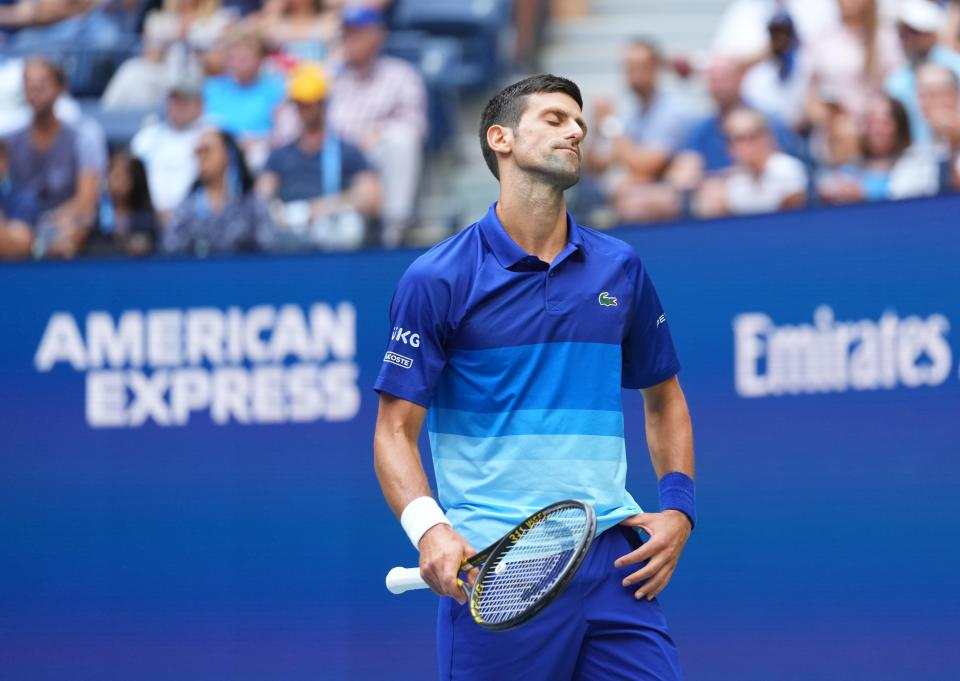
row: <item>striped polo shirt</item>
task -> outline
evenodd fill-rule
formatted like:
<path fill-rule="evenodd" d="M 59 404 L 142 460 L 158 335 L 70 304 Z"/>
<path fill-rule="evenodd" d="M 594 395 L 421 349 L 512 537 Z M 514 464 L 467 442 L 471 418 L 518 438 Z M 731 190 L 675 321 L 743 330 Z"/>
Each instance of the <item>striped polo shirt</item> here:
<path fill-rule="evenodd" d="M 679 364 L 661 304 L 652 283 L 636 252 L 620 239 L 580 226 L 568 215 L 568 244 L 550 265 L 525 252 L 507 235 L 492 206 L 483 219 L 420 256 L 401 278 L 391 304 L 391 335 L 375 389 L 424 406 L 440 501 L 452 525 L 480 550 L 540 507 L 568 497 L 592 503 L 597 513 L 599 533 L 641 510 L 625 488 L 626 464 L 621 388 L 651 387 L 677 374 Z"/>

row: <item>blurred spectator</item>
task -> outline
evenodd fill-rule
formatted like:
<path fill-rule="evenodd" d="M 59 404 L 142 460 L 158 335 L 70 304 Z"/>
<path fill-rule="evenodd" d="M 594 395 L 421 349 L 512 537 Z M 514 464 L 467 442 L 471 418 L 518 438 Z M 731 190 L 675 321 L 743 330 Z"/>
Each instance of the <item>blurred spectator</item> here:
<path fill-rule="evenodd" d="M 840 22 L 836 0 L 734 0 L 728 3 L 715 34 L 712 48 L 713 52 L 727 55 L 747 63 L 763 58 L 767 54 L 769 43 L 768 27 L 771 17 L 779 13 L 787 13 L 791 17 L 801 44 L 810 45 L 819 34 Z"/>
<path fill-rule="evenodd" d="M 945 20 L 940 32 L 941 40 L 946 47 L 954 51 L 960 52 L 960 0 L 948 0 L 946 3 L 946 11 Z"/>
<path fill-rule="evenodd" d="M 12 180 L 16 186 L 32 192 L 36 195 L 41 211 L 45 211 L 38 225 L 34 248 L 35 256 L 73 257 L 79 249 L 95 217 L 100 183 L 106 164 L 106 152 L 102 134 L 82 122 L 72 125 L 60 120 L 54 110 L 54 104 L 65 88 L 65 76 L 57 66 L 42 58 L 31 58 L 24 67 L 24 86 L 26 98 L 33 114 L 31 123 L 8 137 L 7 143 L 10 155 Z"/>
<path fill-rule="evenodd" d="M 204 100 L 208 117 L 224 130 L 234 135 L 255 166 L 261 165 L 267 154 L 266 140 L 271 131 L 275 113 L 284 96 L 284 84 L 282 78 L 264 71 L 263 64 L 266 53 L 266 46 L 258 31 L 249 29 L 239 29 L 228 37 L 226 43 L 226 74 L 207 79 L 204 90 Z"/>
<path fill-rule="evenodd" d="M 732 110 L 726 117 L 723 125 L 734 164 L 732 168 L 705 181 L 698 195 L 697 212 L 702 217 L 762 213 L 800 207 L 805 204 L 808 180 L 805 168 L 799 160 L 777 150 L 776 143 L 763 114 L 746 108 Z"/>
<path fill-rule="evenodd" d="M 30 256 L 33 239 L 33 226 L 39 216 L 39 208 L 35 198 L 31 192 L 16 187 L 10 175 L 9 155 L 6 145 L 0 140 L 0 259 L 24 258 Z"/>
<path fill-rule="evenodd" d="M 125 150 L 113 154 L 110 160 L 105 192 L 101 196 L 96 228 L 92 231 L 84 249 L 84 255 L 101 256 L 120 255 L 134 257 L 142 257 L 150 254 L 153 249 L 158 227 L 151 200 L 144 164 Z"/>
<path fill-rule="evenodd" d="M 625 119 L 618 118 L 612 100 L 600 97 L 594 101 L 593 120 L 598 141 L 588 147 L 587 161 L 592 172 L 603 172 L 614 166 L 625 168 L 635 181 L 650 181 L 658 178 L 683 142 L 689 125 L 688 106 L 683 97 L 660 86 L 659 77 L 663 62 L 657 46 L 649 40 L 636 39 L 627 47 L 624 57 L 624 70 L 628 86 L 636 98 L 635 107 Z"/>
<path fill-rule="evenodd" d="M 427 130 L 425 88 L 420 74 L 408 63 L 396 58 L 380 56 L 386 34 L 382 13 L 363 7 L 347 7 L 343 13 L 343 49 L 345 64 L 336 79 L 330 106 L 330 124 L 339 135 L 362 150 L 378 170 L 383 186 L 383 223 L 382 244 L 394 247 L 402 241 L 404 232 L 412 222 L 423 157 L 423 148 Z"/>
<path fill-rule="evenodd" d="M 339 28 L 337 14 L 324 10 L 324 0 L 265 0 L 261 10 L 250 17 L 261 34 L 268 37 L 270 44 L 285 54 L 299 61 L 322 61 L 328 57 L 329 44 L 336 35 Z"/>
<path fill-rule="evenodd" d="M 10 34 L 8 44 L 23 51 L 42 51 L 44 47 L 52 43 L 72 43 L 88 49 L 108 49 L 115 45 L 123 31 L 123 21 L 117 10 L 122 10 L 122 5 L 114 6 L 107 0 L 16 0 L 0 6 L 0 27 Z"/>
<path fill-rule="evenodd" d="M 830 203 L 842 203 L 909 198 L 936 194 L 939 187 L 939 169 L 936 159 L 928 149 L 912 147 L 909 122 L 905 108 L 899 101 L 888 96 L 876 96 L 868 105 L 863 131 L 861 135 L 859 160 L 820 173 L 817 182 L 817 192 L 821 200 Z"/>
<path fill-rule="evenodd" d="M 229 133 L 208 127 L 200 136 L 196 148 L 198 167 L 197 178 L 189 194 L 175 212 L 170 225 L 163 231 L 162 242 L 163 251 L 169 254 L 194 255 L 198 257 L 262 250 L 272 246 L 273 226 L 266 206 L 253 190 L 253 179 L 238 144 Z"/>
<path fill-rule="evenodd" d="M 161 104 L 168 93 L 171 83 L 185 75 L 201 75 L 204 71 L 203 60 L 215 46 L 229 26 L 239 17 L 236 11 L 223 8 L 219 0 L 165 0 L 162 10 L 153 10 L 147 15 L 142 38 L 143 54 L 128 60 L 118 69 L 103 95 L 101 103 L 104 108 L 143 108 Z"/>
<path fill-rule="evenodd" d="M 706 172 L 712 172 L 727 168 L 733 163 L 723 129 L 723 121 L 728 113 L 744 105 L 741 95 L 743 70 L 734 59 L 718 54 L 712 59 L 707 71 L 707 85 L 715 106 L 715 111 L 695 124 L 691 130 L 682 151 L 671 169 L 672 180 L 684 188 L 693 188 Z M 791 155 L 798 155 L 799 140 L 777 117 L 769 117 L 768 125 L 775 137 L 778 148 Z"/>
<path fill-rule="evenodd" d="M 872 95 L 881 91 L 885 79 L 903 64 L 903 55 L 894 29 L 886 22 L 881 21 L 877 7 L 877 0 L 837 0 L 840 10 L 841 22 L 819 35 L 811 45 L 812 81 L 808 115 L 815 124 L 819 124 L 824 116 L 822 97 L 825 92 L 840 99 L 840 105 L 855 116 L 862 116 Z"/>
<path fill-rule="evenodd" d="M 198 78 L 186 76 L 174 85 L 167 99 L 165 120 L 152 123 L 137 133 L 131 141 L 131 151 L 145 163 L 152 202 L 163 222 L 167 222 L 172 212 L 185 198 L 196 175 L 196 143 L 203 128 L 201 118 L 203 112 L 202 83 Z"/>
<path fill-rule="evenodd" d="M 772 16 L 767 26 L 769 38 L 768 56 L 748 69 L 743 78 L 741 93 L 744 102 L 751 107 L 780 119 L 795 130 L 802 130 L 806 127 L 805 107 L 810 78 L 810 65 L 807 53 L 800 44 L 791 15 L 781 11 Z"/>
<path fill-rule="evenodd" d="M 953 191 L 960 190 L 960 80 L 954 71 L 945 66 L 930 62 L 919 67 L 916 74 L 919 103 L 924 117 L 932 132 L 932 151 L 936 156 L 940 164 L 940 191 Z"/>
<path fill-rule="evenodd" d="M 357 248 L 364 240 L 366 223 L 376 217 L 380 201 L 379 181 L 359 149 L 329 133 L 325 126 L 327 77 L 317 64 L 305 63 L 295 69 L 289 81 L 288 98 L 296 104 L 302 131 L 296 142 L 272 152 L 257 182 L 257 192 L 267 200 L 275 201 L 274 219 L 278 227 L 285 228 L 293 246 L 300 244 L 324 248 Z"/>
<path fill-rule="evenodd" d="M 960 55 L 937 43 L 937 33 L 943 25 L 944 11 L 931 0 L 905 0 L 899 7 L 897 28 L 903 50 L 908 63 L 889 76 L 886 82 L 886 92 L 904 104 L 910 118 L 913 143 L 925 143 L 931 141 L 931 131 L 920 110 L 915 73 L 920 65 L 928 61 L 943 65 L 960 76 Z"/>

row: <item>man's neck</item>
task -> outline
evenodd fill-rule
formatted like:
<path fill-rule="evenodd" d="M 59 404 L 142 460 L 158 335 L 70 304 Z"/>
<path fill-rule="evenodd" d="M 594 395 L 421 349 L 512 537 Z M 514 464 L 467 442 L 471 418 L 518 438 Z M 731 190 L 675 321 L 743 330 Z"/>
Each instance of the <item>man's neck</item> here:
<path fill-rule="evenodd" d="M 501 193 L 496 208 L 497 216 L 510 237 L 526 252 L 549 264 L 556 258 L 566 245 L 568 239 L 565 201 L 563 192 L 553 187 L 527 182 L 511 182 L 501 183 Z M 505 187 L 512 187 L 508 191 Z"/>
<path fill-rule="evenodd" d="M 299 148 L 305 153 L 310 154 L 318 153 L 323 147 L 325 136 L 323 126 L 312 129 L 305 129 L 302 133 L 298 143 Z"/>
<path fill-rule="evenodd" d="M 52 111 L 36 114 L 33 119 L 32 126 L 35 131 L 39 133 L 49 134 L 57 131 L 59 127 L 59 121 Z"/>
<path fill-rule="evenodd" d="M 657 89 L 655 85 L 650 85 L 652 86 L 633 90 L 640 101 L 643 109 L 648 109 L 655 98 Z"/>

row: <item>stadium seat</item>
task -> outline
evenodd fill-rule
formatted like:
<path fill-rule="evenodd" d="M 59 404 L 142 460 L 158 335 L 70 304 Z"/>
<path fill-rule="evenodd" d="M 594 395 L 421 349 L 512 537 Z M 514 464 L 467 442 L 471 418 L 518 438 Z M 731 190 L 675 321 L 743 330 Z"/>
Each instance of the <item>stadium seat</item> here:
<path fill-rule="evenodd" d="M 111 110 L 104 110 L 97 99 L 79 101 L 83 113 L 98 122 L 104 130 L 108 146 L 112 149 L 120 148 L 128 146 L 130 141 L 148 119 L 162 116 L 162 108 L 154 107 L 133 109 Z"/>
<path fill-rule="evenodd" d="M 506 0 L 401 0 L 395 4 L 394 23 L 398 28 L 423 31 L 431 35 L 449 37 L 458 40 L 463 50 L 463 59 L 454 73 L 455 81 L 462 87 L 476 89 L 492 83 L 500 70 L 501 40 L 510 18 L 510 3 Z"/>

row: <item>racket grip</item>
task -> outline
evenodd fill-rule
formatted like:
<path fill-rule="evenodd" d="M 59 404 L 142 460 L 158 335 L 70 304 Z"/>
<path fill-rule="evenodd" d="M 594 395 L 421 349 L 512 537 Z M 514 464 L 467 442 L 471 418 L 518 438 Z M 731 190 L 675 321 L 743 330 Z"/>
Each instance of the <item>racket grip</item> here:
<path fill-rule="evenodd" d="M 391 593 L 400 594 L 409 590 L 430 588 L 421 577 L 419 568 L 411 568 L 395 567 L 388 572 L 386 579 L 386 587 Z"/>

